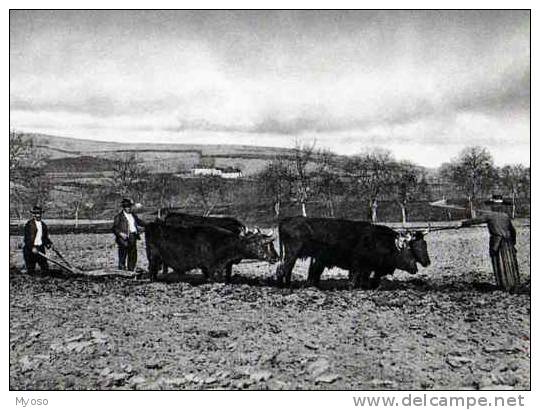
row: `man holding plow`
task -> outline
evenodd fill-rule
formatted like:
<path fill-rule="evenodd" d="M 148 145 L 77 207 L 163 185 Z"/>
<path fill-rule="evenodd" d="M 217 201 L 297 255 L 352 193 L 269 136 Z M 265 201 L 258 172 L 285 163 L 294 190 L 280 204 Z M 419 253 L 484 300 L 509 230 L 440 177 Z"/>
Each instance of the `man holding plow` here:
<path fill-rule="evenodd" d="M 31 211 L 33 218 L 26 223 L 24 230 L 24 238 L 23 255 L 28 275 L 29 274 L 34 276 L 36 263 L 40 266 L 42 274 L 48 273 L 49 268 L 47 260 L 43 255 L 45 254 L 45 248 L 52 248 L 52 242 L 49 237 L 47 225 L 41 219 L 43 211 L 40 206 L 34 206 Z"/>

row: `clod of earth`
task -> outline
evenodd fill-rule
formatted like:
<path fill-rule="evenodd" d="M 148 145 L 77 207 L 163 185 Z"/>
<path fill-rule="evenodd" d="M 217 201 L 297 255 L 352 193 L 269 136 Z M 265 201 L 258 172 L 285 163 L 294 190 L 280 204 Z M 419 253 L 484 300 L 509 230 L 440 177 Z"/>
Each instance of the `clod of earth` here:
<path fill-rule="evenodd" d="M 315 379 L 316 384 L 317 383 L 333 383 L 338 380 L 341 376 L 337 374 L 323 374 L 319 376 Z"/>

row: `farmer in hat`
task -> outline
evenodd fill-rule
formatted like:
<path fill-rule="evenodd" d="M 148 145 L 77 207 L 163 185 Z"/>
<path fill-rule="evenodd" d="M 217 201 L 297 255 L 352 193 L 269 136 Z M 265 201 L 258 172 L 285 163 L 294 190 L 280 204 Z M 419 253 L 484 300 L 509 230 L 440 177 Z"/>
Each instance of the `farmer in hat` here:
<path fill-rule="evenodd" d="M 34 275 L 36 263 L 38 263 L 43 274 L 49 270 L 47 260 L 40 254 L 45 254 L 46 252 L 45 248 L 52 248 L 52 243 L 48 234 L 48 229 L 46 225 L 41 219 L 43 211 L 41 207 L 37 206 L 34 206 L 31 211 L 32 217 L 26 224 L 24 230 L 24 237 L 23 256 L 28 274 Z"/>
<path fill-rule="evenodd" d="M 479 217 L 463 221 L 460 227 L 466 227 L 486 223 L 490 234 L 489 251 L 496 280 L 498 287 L 510 291 L 515 289 L 520 283 L 520 279 L 515 247 L 516 241 L 516 232 L 509 216 L 504 210 L 504 205 L 509 205 L 508 201 L 504 201 L 501 195 L 493 195 L 492 199 L 485 203 L 491 206 L 491 211 L 485 211 L 484 215 Z"/>
<path fill-rule="evenodd" d="M 140 234 L 143 230 L 143 222 L 131 211 L 134 204 L 132 200 L 128 198 L 124 198 L 121 203 L 122 210 L 115 216 L 112 230 L 115 236 L 118 247 L 118 269 L 122 270 L 126 270 L 126 258 L 127 260 L 127 270 L 134 271 L 137 260 L 137 250 L 136 241 L 140 238 Z"/>

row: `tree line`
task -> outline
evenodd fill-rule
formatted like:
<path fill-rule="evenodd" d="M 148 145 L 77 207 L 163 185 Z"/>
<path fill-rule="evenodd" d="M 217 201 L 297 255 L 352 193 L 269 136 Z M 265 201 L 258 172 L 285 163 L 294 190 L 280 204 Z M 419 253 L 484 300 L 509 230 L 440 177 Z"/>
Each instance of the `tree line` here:
<path fill-rule="evenodd" d="M 381 202 L 393 202 L 399 207 L 401 221 L 407 222 L 412 202 L 440 199 L 439 195 L 465 199 L 468 212 L 473 217 L 480 200 L 496 192 L 512 200 L 512 214 L 516 217 L 516 209 L 530 198 L 530 168 L 519 164 L 496 167 L 489 151 L 485 147 L 473 146 L 464 148 L 459 155 L 434 171 L 430 171 L 409 161 L 397 160 L 390 151 L 383 149 L 372 149 L 353 156 L 340 156 L 326 149 L 318 149 L 314 140 L 311 144 L 296 143 L 290 154 L 277 156 L 270 161 L 260 173 L 237 180 L 227 181 L 218 176 L 202 176 L 195 178 L 184 178 L 165 173 L 150 173 L 136 153 L 128 153 L 115 157 L 108 175 L 99 180 L 87 181 L 83 177 L 57 185 L 42 169 L 47 160 L 34 145 L 31 139 L 25 139 L 22 134 L 12 131 L 10 135 L 10 212 L 13 216 L 24 217 L 26 210 L 37 203 L 51 206 L 60 217 L 78 220 L 82 216 L 97 220 L 116 208 L 120 198 L 128 196 L 152 209 L 174 207 L 188 209 L 207 215 L 247 204 L 252 207 L 261 206 L 271 208 L 274 218 L 282 217 L 284 206 L 297 208 L 297 213 L 307 216 L 312 214 L 312 204 L 329 216 L 348 216 L 337 211 L 344 202 L 363 208 L 362 218 L 376 222 L 380 219 L 378 211 Z"/>
<path fill-rule="evenodd" d="M 316 150 L 314 144 L 301 146 L 297 144 L 292 158 L 277 158 L 267 166 L 259 176 L 261 185 L 265 186 L 273 201 L 276 215 L 278 218 L 281 203 L 291 199 L 298 203 L 303 215 L 307 216 L 306 203 L 315 198 L 326 203 L 329 216 L 335 216 L 334 210 L 336 201 L 348 198 L 361 198 L 366 205 L 366 218 L 374 222 L 378 220 L 377 210 L 381 201 L 393 201 L 400 207 L 402 222 L 406 222 L 410 202 L 437 199 L 433 187 L 433 179 L 440 181 L 444 187 L 443 194 L 449 194 L 454 198 L 464 197 L 467 201 L 467 212 L 474 217 L 480 200 L 496 192 L 509 197 L 512 202 L 512 216 L 516 215 L 516 207 L 519 202 L 530 198 L 530 168 L 521 164 L 507 165 L 500 167 L 495 166 L 492 156 L 485 147 L 473 146 L 464 148 L 457 157 L 439 167 L 434 175 L 429 175 L 426 169 L 408 161 L 397 161 L 390 151 L 383 149 L 372 149 L 357 155 L 346 157 L 336 155 L 327 150 Z"/>

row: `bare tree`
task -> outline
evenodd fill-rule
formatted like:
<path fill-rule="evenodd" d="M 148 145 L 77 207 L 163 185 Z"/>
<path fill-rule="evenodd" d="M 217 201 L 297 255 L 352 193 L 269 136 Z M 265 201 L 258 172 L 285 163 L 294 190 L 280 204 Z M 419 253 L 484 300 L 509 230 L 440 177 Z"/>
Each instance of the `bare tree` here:
<path fill-rule="evenodd" d="M 392 167 L 393 191 L 392 193 L 401 210 L 401 218 L 404 225 L 407 221 L 407 207 L 410 201 L 421 193 L 426 190 L 426 186 L 424 173 L 415 165 L 407 161 L 396 162 Z"/>
<path fill-rule="evenodd" d="M 221 202 L 223 195 L 223 190 L 225 186 L 224 180 L 220 177 L 214 176 L 204 176 L 196 179 L 195 188 L 195 195 L 198 202 L 203 207 L 203 216 L 208 216 L 217 205 Z"/>
<path fill-rule="evenodd" d="M 48 200 L 52 186 L 49 177 L 43 171 L 43 167 L 46 161 L 46 156 L 40 153 L 34 145 L 32 139 L 25 137 L 22 133 L 11 130 L 9 138 L 10 196 L 10 206 L 20 218 L 23 214 L 23 209 L 31 206 L 37 204 L 45 205 Z"/>
<path fill-rule="evenodd" d="M 93 186 L 82 183 L 75 183 L 70 188 L 69 195 L 71 199 L 68 204 L 73 210 L 73 216 L 75 220 L 75 226 L 78 226 L 81 214 L 83 211 L 90 212 L 94 210 L 96 204 L 96 200 L 101 196 L 100 190 Z"/>
<path fill-rule="evenodd" d="M 73 193 L 74 195 L 72 201 L 72 205 L 74 209 L 75 225 L 77 227 L 78 227 L 80 211 L 82 206 L 83 206 L 85 198 L 85 189 L 83 185 L 79 184 L 78 185 L 73 188 L 75 188 Z"/>
<path fill-rule="evenodd" d="M 306 208 L 306 204 L 309 198 L 310 192 L 310 182 L 311 176 L 308 169 L 309 162 L 313 160 L 315 153 L 315 148 L 316 142 L 315 139 L 311 145 L 302 144 L 298 141 L 295 142 L 295 146 L 293 149 L 294 154 L 293 158 L 292 173 L 295 183 L 297 196 L 297 200 L 301 205 L 302 213 L 303 217 L 307 216 Z"/>
<path fill-rule="evenodd" d="M 291 190 L 291 172 L 289 160 L 282 156 L 276 156 L 276 158 L 265 167 L 265 169 L 258 174 L 259 186 L 263 188 L 265 193 L 270 195 L 272 199 L 273 208 L 276 218 L 279 218 L 281 206 L 282 202 L 289 198 Z"/>
<path fill-rule="evenodd" d="M 136 154 L 130 154 L 118 157 L 114 160 L 113 171 L 113 175 L 111 183 L 111 188 L 113 193 L 121 197 L 135 197 L 137 201 L 141 201 L 144 195 L 147 181 L 148 181 L 149 174 Z"/>
<path fill-rule="evenodd" d="M 160 216 L 160 209 L 168 207 L 173 207 L 175 200 L 175 198 L 179 195 L 181 182 L 179 178 L 177 178 L 170 174 L 161 173 L 159 174 L 154 174 L 150 176 L 148 185 L 151 187 L 150 193 L 153 201 L 158 206 L 158 216 Z"/>
<path fill-rule="evenodd" d="M 16 170 L 25 167 L 33 166 L 38 158 L 31 138 L 25 138 L 23 134 L 13 130 L 11 130 L 9 136 L 9 161 L 10 171 Z"/>
<path fill-rule="evenodd" d="M 345 165 L 345 169 L 353 179 L 355 183 L 353 186 L 355 194 L 367 199 L 370 217 L 372 222 L 377 222 L 377 211 L 378 203 L 382 195 L 391 188 L 392 178 L 392 171 L 391 166 L 394 162 L 391 152 L 387 150 L 377 149 L 360 154 L 349 159 Z"/>
<path fill-rule="evenodd" d="M 25 193 L 24 191 L 25 202 L 29 208 L 32 204 L 40 204 L 45 207 L 48 204 L 53 186 L 49 177 L 38 170 L 26 170 L 28 171 L 27 175 L 28 179 L 25 185 Z"/>
<path fill-rule="evenodd" d="M 516 200 L 526 193 L 530 191 L 530 169 L 520 164 L 510 165 L 502 167 L 498 171 L 500 185 L 510 192 L 512 199 L 512 218 L 515 218 L 516 210 Z"/>
<path fill-rule="evenodd" d="M 491 155 L 486 148 L 478 146 L 473 146 L 463 149 L 458 157 L 450 162 L 441 165 L 440 172 L 442 176 L 455 183 L 466 194 L 469 205 L 470 217 L 476 217 L 475 204 L 478 196 L 489 191 L 493 187 L 496 177 L 496 173 Z"/>
<path fill-rule="evenodd" d="M 329 214 L 333 218 L 335 215 L 335 204 L 337 196 L 343 192 L 343 184 L 340 175 L 340 165 L 337 156 L 332 152 L 328 150 L 320 150 L 317 155 L 316 175 L 317 177 L 317 192 L 318 196 L 322 197 L 328 208 Z"/>

